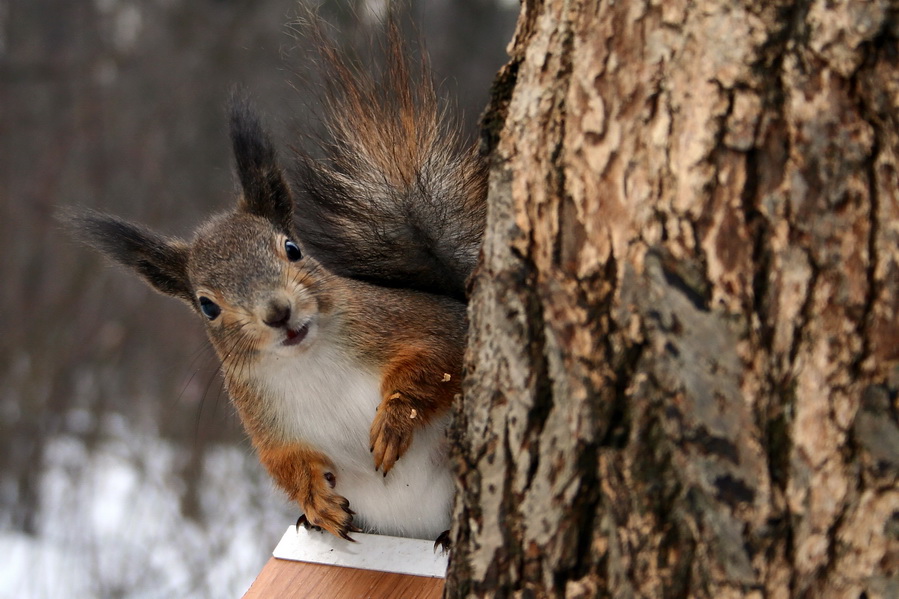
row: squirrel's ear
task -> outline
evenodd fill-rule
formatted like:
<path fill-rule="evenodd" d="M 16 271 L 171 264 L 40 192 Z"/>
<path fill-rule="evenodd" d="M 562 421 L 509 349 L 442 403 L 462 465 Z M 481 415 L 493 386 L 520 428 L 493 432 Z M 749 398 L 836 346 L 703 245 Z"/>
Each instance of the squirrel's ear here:
<path fill-rule="evenodd" d="M 245 94 L 235 90 L 230 99 L 230 134 L 239 178 L 243 193 L 238 206 L 239 211 L 263 217 L 286 234 L 291 234 L 293 208 L 290 190 L 283 173 L 277 161 L 273 142 L 263 127 L 259 118 L 253 110 Z"/>
<path fill-rule="evenodd" d="M 185 242 L 161 236 L 145 228 L 111 216 L 91 211 L 75 212 L 68 211 L 60 214 L 58 218 L 80 240 L 113 260 L 134 270 L 157 291 L 183 300 L 196 307 L 187 272 L 189 248 Z"/>

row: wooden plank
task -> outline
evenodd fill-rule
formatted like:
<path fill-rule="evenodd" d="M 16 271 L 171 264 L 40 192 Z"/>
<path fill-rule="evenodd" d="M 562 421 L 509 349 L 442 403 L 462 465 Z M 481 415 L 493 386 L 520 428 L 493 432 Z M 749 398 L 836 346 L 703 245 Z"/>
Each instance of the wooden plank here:
<path fill-rule="evenodd" d="M 441 578 L 431 578 L 299 562 L 271 558 L 246 594 L 243 599 L 360 599 L 364 598 L 379 599 L 437 599 L 441 597 L 445 581 Z"/>

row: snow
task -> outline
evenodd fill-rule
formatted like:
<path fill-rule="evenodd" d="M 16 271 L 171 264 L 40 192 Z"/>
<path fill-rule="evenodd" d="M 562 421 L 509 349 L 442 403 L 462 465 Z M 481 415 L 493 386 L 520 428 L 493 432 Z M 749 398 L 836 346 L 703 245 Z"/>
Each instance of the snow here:
<path fill-rule="evenodd" d="M 207 448 L 200 472 L 195 514 L 185 514 L 183 507 L 186 486 L 182 478 L 186 452 L 170 442 L 132 430 L 123 419 L 113 419 L 104 425 L 106 436 L 92 448 L 79 436 L 63 435 L 49 440 L 41 482 L 38 527 L 35 536 L 0 530 L 0 599 L 19 599 L 117 597 L 141 599 L 183 597 L 239 597 L 249 587 L 271 553 L 285 525 L 295 519 L 294 510 L 273 489 L 248 449 L 223 445 Z"/>

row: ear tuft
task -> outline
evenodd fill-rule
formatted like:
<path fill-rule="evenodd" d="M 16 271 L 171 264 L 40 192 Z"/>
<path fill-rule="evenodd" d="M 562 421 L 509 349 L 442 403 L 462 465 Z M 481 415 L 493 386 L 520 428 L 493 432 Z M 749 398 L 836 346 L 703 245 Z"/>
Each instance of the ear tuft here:
<path fill-rule="evenodd" d="M 187 244 L 180 240 L 163 237 L 141 226 L 130 223 L 116 217 L 89 210 L 75 211 L 70 210 L 61 212 L 56 216 L 77 239 L 113 260 L 133 270 L 155 289 L 160 292 L 183 300 L 196 309 L 192 291 L 187 272 L 189 249 Z"/>
<path fill-rule="evenodd" d="M 245 92 L 235 89 L 230 98 L 230 132 L 237 171 L 243 193 L 238 207 L 240 211 L 262 217 L 268 220 L 277 228 L 287 234 L 291 233 L 293 208 L 290 190 L 282 171 L 277 161 L 274 145 L 253 108 Z"/>

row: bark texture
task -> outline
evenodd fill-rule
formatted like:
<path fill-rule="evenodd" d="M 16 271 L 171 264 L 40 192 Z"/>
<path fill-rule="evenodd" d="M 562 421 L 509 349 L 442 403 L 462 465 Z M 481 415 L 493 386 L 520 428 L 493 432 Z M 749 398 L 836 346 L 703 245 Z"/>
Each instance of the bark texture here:
<path fill-rule="evenodd" d="M 899 597 L 899 29 L 896 2 L 675 0 L 622 1 L 526 0 L 486 121 L 485 142 L 491 152 L 490 213 L 481 270 L 474 281 L 465 399 L 460 408 L 457 444 L 460 473 L 447 597 Z"/>

